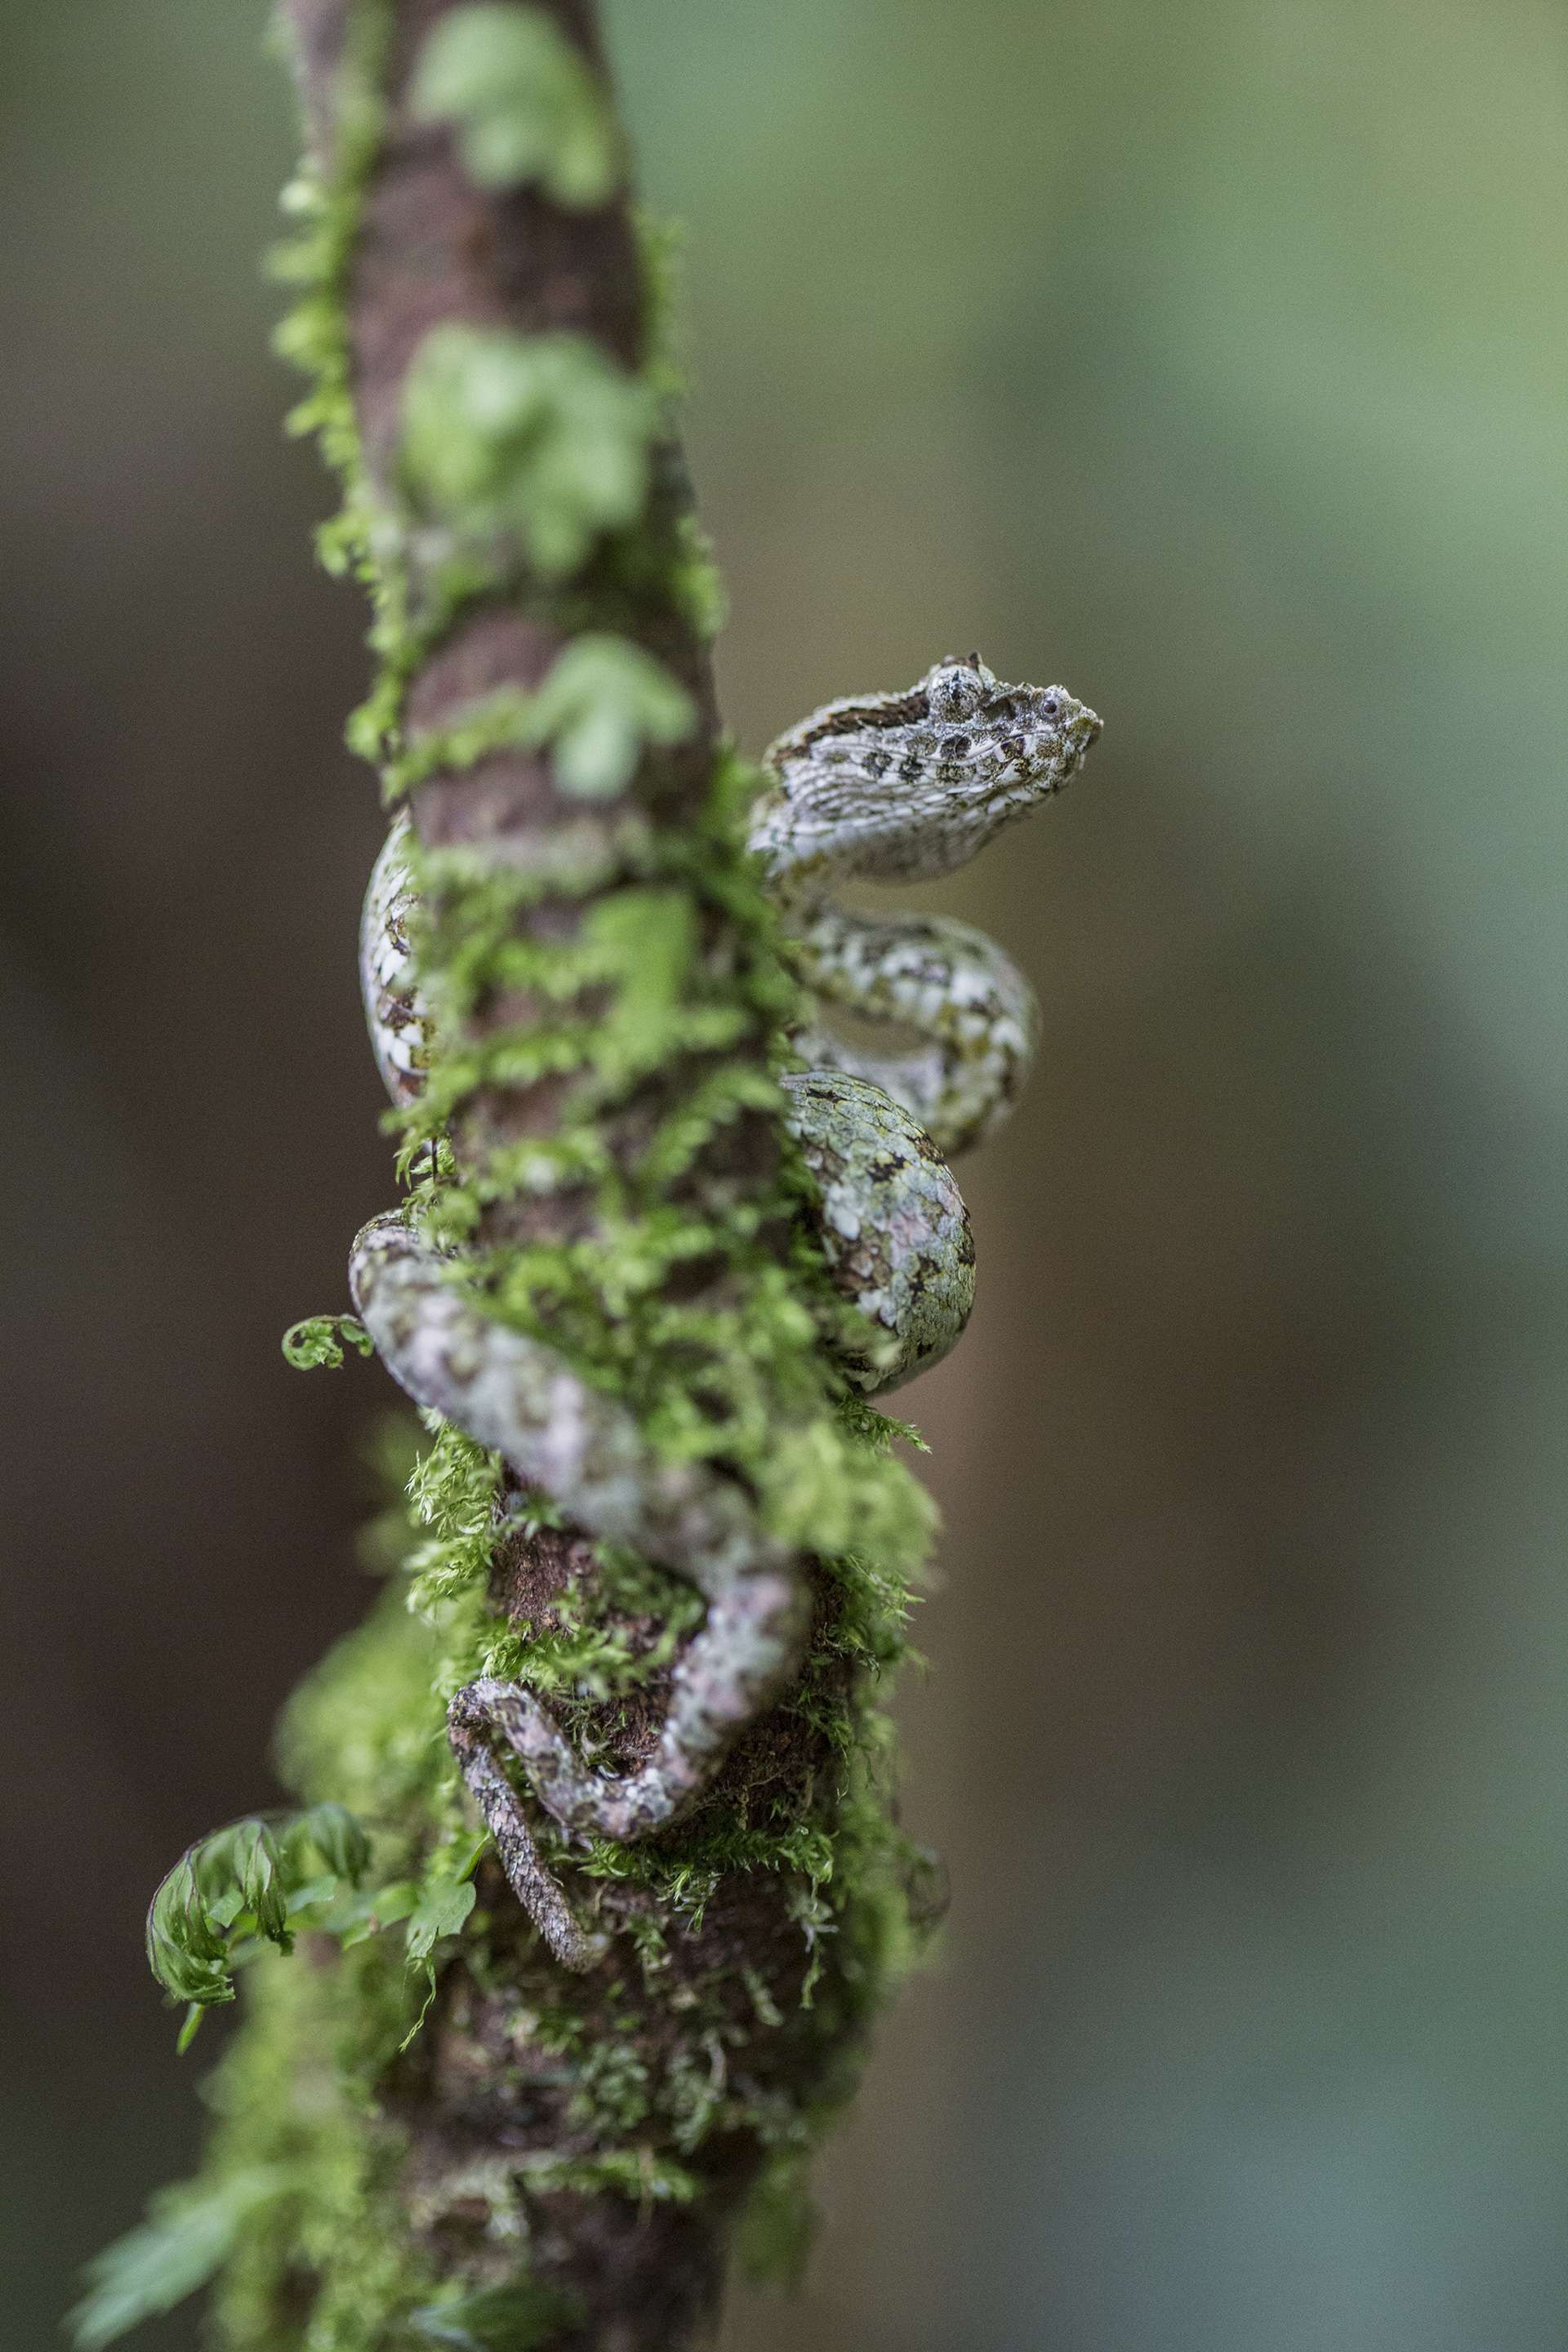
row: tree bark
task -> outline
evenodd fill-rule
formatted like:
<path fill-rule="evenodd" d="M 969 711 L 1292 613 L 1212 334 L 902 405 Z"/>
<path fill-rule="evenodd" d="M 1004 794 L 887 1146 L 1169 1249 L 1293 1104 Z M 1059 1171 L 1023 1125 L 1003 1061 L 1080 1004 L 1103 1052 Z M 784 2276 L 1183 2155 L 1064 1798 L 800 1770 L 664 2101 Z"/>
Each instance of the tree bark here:
<path fill-rule="evenodd" d="M 630 1883 L 605 1889 L 600 1922 L 617 1928 L 611 1960 L 588 1979 L 566 1979 L 543 1953 L 492 1862 L 479 1869 L 480 1902 L 493 1919 L 480 1968 L 461 1946 L 447 1964 L 426 2030 L 379 2085 L 382 2118 L 363 2127 L 395 2135 L 393 2207 L 428 2274 L 477 2294 L 503 2290 L 521 2272 L 563 2297 L 559 2322 L 517 2339 L 557 2352 L 668 2352 L 690 2341 L 717 2311 L 726 2237 L 739 2205 L 768 2158 L 789 2159 L 859 2035 L 878 1979 L 876 1903 L 818 1939 L 803 1912 L 800 1873 L 781 1866 L 721 1869 L 699 1921 Z M 448 0 L 394 0 L 381 145 L 365 189 L 345 296 L 353 400 L 363 460 L 377 496 L 394 503 L 406 374 L 427 334 L 445 324 L 583 336 L 628 373 L 647 363 L 648 296 L 636 232 L 624 194 L 593 209 L 563 209 L 534 186 L 492 194 L 469 181 L 448 130 L 414 121 L 405 95 L 416 55 Z M 535 689 L 573 635 L 612 630 L 654 655 L 693 697 L 699 723 L 681 744 L 646 755 L 621 803 L 595 803 L 591 817 L 606 836 L 630 807 L 667 835 L 695 825 L 721 749 L 708 647 L 668 589 L 688 498 L 678 450 L 658 447 L 637 566 L 591 558 L 566 584 L 518 574 L 507 593 L 473 599 L 406 680 L 404 739 L 413 744 L 499 687 Z M 467 844 L 509 869 L 541 869 L 561 832 L 584 833 L 584 803 L 562 794 L 544 755 L 510 748 L 418 784 L 410 803 L 420 840 L 432 851 Z M 831 1842 L 850 1778 L 823 1721 L 796 1689 L 742 1740 L 712 1800 L 786 1832 L 807 1819 Z M 678 1196 L 694 1215 L 722 1217 L 775 1186 L 779 1141 L 773 1116 L 752 1108 L 719 1128 L 683 1174 Z M 547 1630 L 563 1595 L 597 1573 L 590 1547 L 569 1529 L 499 1544 L 489 1586 L 498 1616 Z M 331 163 L 348 0 L 288 0 L 309 134 Z M 547 1076 L 531 1084 L 488 1087 L 465 1104 L 453 1138 L 459 1164 L 500 1145 L 553 1130 L 564 1082 Z M 627 1170 L 661 1118 L 701 1079 L 705 1056 L 695 1047 L 606 1114 L 602 1139 L 612 1161 Z M 477 1238 L 484 1245 L 580 1237 L 593 1229 L 593 1191 L 489 1202 Z M 631 1703 L 605 1707 L 598 1729 L 622 1769 L 653 1744 L 667 1676 L 655 1676 Z M 837 1603 L 821 1577 L 811 1675 L 817 1696 L 850 1705 L 854 1670 L 821 1639 Z M 594 903 L 578 894 L 529 905 L 515 919 L 523 936 L 570 940 Z M 545 0 L 545 13 L 602 74 L 595 12 L 582 0 Z M 686 1303 L 724 1305 L 730 1277 L 722 1259 L 685 1273 Z M 701 950 L 714 970 L 742 949 L 710 903 Z M 602 2090 L 607 2049 L 639 2089 L 617 2112 Z M 516 1024 L 524 1006 L 502 998 L 475 1014 L 476 1032 Z M 617 1629 L 633 1653 L 651 1645 L 658 1624 L 627 1612 Z M 721 2127 L 702 2129 L 698 2093 L 705 2081 L 725 2095 Z M 765 1022 L 723 1051 L 767 1066 Z M 504 2174 L 526 2242 L 498 2227 Z M 680 2202 L 661 2193 L 665 2164 L 691 2183 Z M 618 2186 L 597 2185 L 619 2157 Z M 656 1933 L 660 1964 L 641 1963 Z"/>

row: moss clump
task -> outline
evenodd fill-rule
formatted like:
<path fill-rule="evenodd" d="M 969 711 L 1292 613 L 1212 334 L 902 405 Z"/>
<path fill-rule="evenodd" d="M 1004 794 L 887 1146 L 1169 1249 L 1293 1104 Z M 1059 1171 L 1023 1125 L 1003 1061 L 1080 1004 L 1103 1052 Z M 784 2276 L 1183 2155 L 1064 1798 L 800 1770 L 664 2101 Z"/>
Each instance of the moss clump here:
<path fill-rule="evenodd" d="M 449 322 L 432 329 L 419 347 L 405 383 L 400 477 L 415 520 L 449 538 L 448 562 L 477 561 L 504 571 L 520 549 L 535 573 L 552 583 L 576 572 L 601 537 L 637 522 L 648 494 L 650 446 L 659 424 L 658 397 L 643 380 L 629 376 L 584 338 L 566 334 L 530 336 Z"/>
<path fill-rule="evenodd" d="M 417 119 L 455 124 L 465 171 L 480 186 L 503 190 L 537 181 L 555 202 L 570 208 L 603 204 L 618 185 L 623 167 L 618 127 L 605 93 L 577 52 L 543 11 L 511 0 L 489 0 L 489 4 L 458 6 L 440 21 L 422 50 L 410 97 Z"/>
<path fill-rule="evenodd" d="M 537 693 L 502 687 L 468 705 L 457 724 L 422 732 L 385 771 L 388 794 L 403 794 L 435 773 L 460 772 L 500 751 L 551 749 L 553 778 L 561 792 L 585 800 L 615 798 L 626 790 L 647 746 L 677 743 L 691 733 L 696 719 L 691 699 L 647 653 L 618 639 L 588 635 L 565 648 Z"/>
<path fill-rule="evenodd" d="M 205 2177 L 217 2189 L 262 2163 L 275 2184 L 268 2202 L 247 2215 L 221 2273 L 212 2314 L 218 2340 L 234 2352 L 378 2352 L 397 2340 L 407 2315 L 429 2299 L 438 2282 L 409 2237 L 399 2195 L 405 2144 L 395 2126 L 365 2104 L 362 2086 L 397 2048 L 405 2003 L 401 1966 L 374 1942 L 348 1955 L 333 1969 L 274 1960 L 255 1971 L 247 1986 L 247 2024 L 206 2092 L 216 2117 Z"/>

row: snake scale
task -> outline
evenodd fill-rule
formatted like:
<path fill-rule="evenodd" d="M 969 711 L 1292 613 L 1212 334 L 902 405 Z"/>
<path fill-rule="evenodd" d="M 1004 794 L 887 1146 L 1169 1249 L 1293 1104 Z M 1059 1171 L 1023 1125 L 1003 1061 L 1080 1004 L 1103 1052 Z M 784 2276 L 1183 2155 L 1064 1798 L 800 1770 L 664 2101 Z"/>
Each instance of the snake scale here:
<path fill-rule="evenodd" d="M 783 914 L 791 956 L 815 1005 L 872 1024 L 870 1046 L 852 1045 L 815 1015 L 791 1042 L 806 1070 L 784 1076 L 785 1118 L 821 1194 L 816 1229 L 833 1280 L 879 1333 L 876 1346 L 844 1359 L 846 1376 L 865 1391 L 889 1388 L 940 1360 L 961 1336 L 973 1294 L 973 1255 L 968 1216 L 946 1161 L 992 1131 L 1014 1102 L 1031 1060 L 1037 1016 L 1027 982 L 994 940 L 965 923 L 913 913 L 871 916 L 835 903 L 841 884 L 933 879 L 963 866 L 1004 826 L 1061 788 L 1080 767 L 1101 722 L 1063 688 L 1005 685 L 976 656 L 939 662 L 909 692 L 832 701 L 769 747 L 748 841 Z M 700 1799 L 738 1734 L 776 1696 L 799 1661 L 808 1617 L 807 1587 L 799 1553 L 768 1536 L 742 1486 L 706 1462 L 671 1462 L 654 1450 L 627 1403 L 588 1383 L 554 1348 L 490 1318 L 448 1278 L 449 1264 L 397 1213 L 374 1220 L 355 1240 L 349 1270 L 355 1306 L 385 1366 L 406 1392 L 500 1456 L 588 1536 L 630 1547 L 689 1580 L 708 1601 L 705 1621 L 675 1668 L 666 1718 L 655 1750 L 637 1770 L 612 1779 L 588 1768 L 538 1696 L 516 1684 L 481 1678 L 456 1695 L 447 1722 L 454 1751 L 517 1895 L 559 1961 L 576 1969 L 594 1966 L 605 1939 L 584 1931 L 537 1851 L 523 1802 L 497 1754 L 498 1738 L 520 1763 L 534 1800 L 571 1837 L 637 1841 L 673 1822 Z M 416 908 L 401 816 L 375 865 L 362 925 L 362 976 L 374 1052 L 395 1102 L 417 1095 L 432 1037 L 410 939 Z"/>

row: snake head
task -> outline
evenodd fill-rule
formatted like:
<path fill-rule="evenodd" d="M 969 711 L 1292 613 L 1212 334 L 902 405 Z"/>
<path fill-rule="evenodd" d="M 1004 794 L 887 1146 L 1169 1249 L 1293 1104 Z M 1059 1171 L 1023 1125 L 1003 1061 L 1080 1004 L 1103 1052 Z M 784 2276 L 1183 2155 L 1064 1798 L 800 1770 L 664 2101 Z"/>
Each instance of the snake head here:
<path fill-rule="evenodd" d="M 751 839 L 784 890 L 811 889 L 842 875 L 900 880 L 935 877 L 963 865 L 1004 825 L 1059 789 L 1075 774 L 1101 730 L 1098 716 L 1063 688 L 1006 684 L 975 656 L 943 658 L 906 694 L 852 698 L 828 705 L 772 747 L 766 758 L 779 782 L 757 808 Z"/>
<path fill-rule="evenodd" d="M 1076 770 L 1101 730 L 1099 717 L 1061 687 L 1011 686 L 998 680 L 975 654 L 963 659 L 949 657 L 931 668 L 915 692 L 925 696 L 940 761 L 970 768 L 994 764 L 1009 783 L 1042 781 L 1047 790 L 1055 790 Z"/>
<path fill-rule="evenodd" d="M 966 657 L 946 657 L 928 672 L 918 691 L 924 691 L 931 719 L 954 724 L 969 719 L 996 689 L 998 681 L 975 653 Z"/>

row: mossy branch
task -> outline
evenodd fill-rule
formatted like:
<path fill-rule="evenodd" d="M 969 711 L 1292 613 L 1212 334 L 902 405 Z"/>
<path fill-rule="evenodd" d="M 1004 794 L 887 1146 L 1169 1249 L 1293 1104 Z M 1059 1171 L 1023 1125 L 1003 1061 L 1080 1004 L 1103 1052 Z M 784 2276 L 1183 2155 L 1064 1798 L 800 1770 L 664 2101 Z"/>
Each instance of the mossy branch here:
<path fill-rule="evenodd" d="M 217 2339 L 232 2352 L 383 2352 L 422 2343 L 560 2352 L 678 2352 L 716 2306 L 727 2244 L 749 2198 L 752 2242 L 782 2267 L 799 2251 L 805 2156 L 852 2082 L 867 2021 L 915 1947 L 922 1863 L 890 1822 L 881 1680 L 897 1660 L 930 1507 L 888 1447 L 905 1432 L 847 1395 L 823 1342 L 845 1313 L 805 1232 L 773 1070 L 794 996 L 742 838 L 747 773 L 721 740 L 707 641 L 719 602 L 674 438 L 661 247 L 633 221 L 621 138 L 588 1 L 287 0 L 311 154 L 286 199 L 298 228 L 279 269 L 300 291 L 279 343 L 313 378 L 295 426 L 317 432 L 346 492 L 321 553 L 370 589 L 378 677 L 350 733 L 409 813 L 425 919 L 419 959 L 442 1045 L 405 1127 L 401 1165 L 429 1230 L 462 1245 L 484 1311 L 562 1347 L 585 1375 L 634 1398 L 652 1443 L 742 1481 L 773 1535 L 814 1556 L 812 1637 L 798 1680 L 733 1751 L 706 1804 L 658 1839 L 574 1849 L 542 1822 L 540 1850 L 594 1912 L 612 1957 L 588 1978 L 567 1978 L 542 1948 L 476 1828 L 441 1728 L 451 1694 L 483 1674 L 544 1689 L 576 1739 L 615 1770 L 647 1755 L 700 1604 L 680 1579 L 584 1535 L 456 1430 L 436 1426 L 408 1483 L 410 1526 L 385 1599 L 290 1704 L 281 1755 L 306 1826 L 244 1824 L 184 1857 L 153 1906 L 163 1980 L 186 2000 L 222 2000 L 243 1956 L 247 2015 L 212 2094 L 219 2116 L 206 2171 L 103 2267 L 78 2336 L 94 2347 L 216 2272 Z M 320 1317 L 289 1335 L 293 1361 L 331 1364 L 363 1339 L 353 1318 Z"/>

